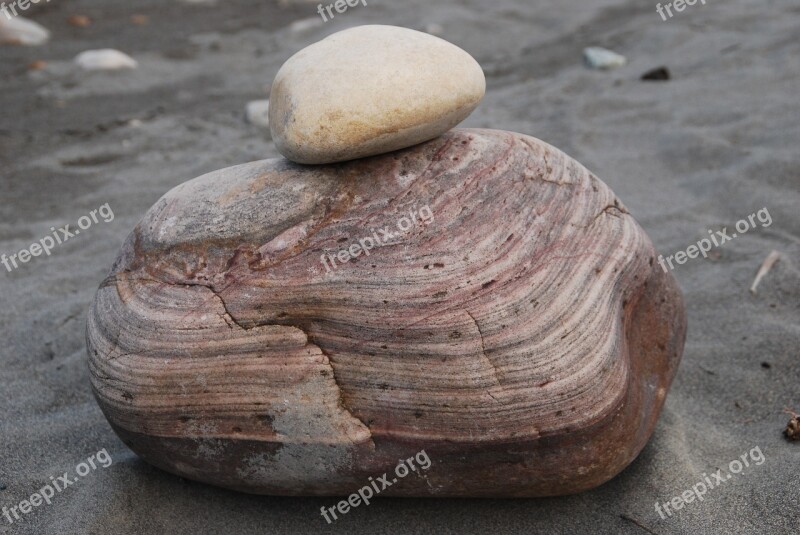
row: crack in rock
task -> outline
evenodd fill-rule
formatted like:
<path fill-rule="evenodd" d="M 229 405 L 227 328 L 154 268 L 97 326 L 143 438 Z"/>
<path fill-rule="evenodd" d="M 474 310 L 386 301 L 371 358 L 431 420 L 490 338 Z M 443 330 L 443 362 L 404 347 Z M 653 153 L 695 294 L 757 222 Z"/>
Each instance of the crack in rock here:
<path fill-rule="evenodd" d="M 338 394 L 338 405 L 341 411 L 355 420 L 357 426 L 363 429 L 367 434 L 368 442 L 374 451 L 375 447 L 372 431 L 366 423 L 356 416 L 346 403 L 344 390 L 337 376 L 333 359 L 320 345 L 315 342 L 307 331 L 299 326 L 285 323 L 277 324 L 260 324 L 249 326 L 242 325 L 232 313 L 222 295 L 211 285 L 198 282 L 182 282 L 174 284 L 147 277 L 138 277 L 134 278 L 137 281 L 188 287 L 199 287 L 207 289 L 220 304 L 225 314 L 216 313 L 218 317 L 223 320 L 229 329 L 233 330 L 235 326 L 245 332 L 262 327 L 278 327 L 298 330 L 305 336 L 307 344 L 316 349 L 325 357 L 324 361 L 329 368 L 333 384 Z M 346 433 L 342 433 L 354 444 L 361 443 Z"/>
<path fill-rule="evenodd" d="M 480 327 L 477 321 L 473 315 L 470 311 L 466 310 L 467 315 L 471 318 L 475 325 L 478 331 L 481 341 L 481 348 L 482 350 L 481 355 L 485 361 L 489 366 L 492 370 L 494 379 L 499 386 L 501 383 L 497 367 L 489 357 L 486 351 L 484 337 Z M 490 392 L 489 394 L 491 398 L 496 399 Z"/>
<path fill-rule="evenodd" d="M 351 408 L 346 403 L 344 390 L 337 376 L 333 360 L 330 354 L 323 349 L 312 337 L 306 330 L 299 326 L 285 323 L 277 324 L 262 324 L 246 327 L 239 322 L 233 315 L 227 305 L 223 297 L 211 286 L 204 285 L 199 284 L 189 284 L 208 288 L 219 301 L 225 311 L 225 316 L 229 317 L 231 321 L 242 330 L 247 331 L 257 327 L 269 327 L 273 326 L 293 328 L 299 330 L 304 334 L 309 345 L 319 350 L 321 354 L 325 357 L 326 363 L 330 369 L 331 377 L 338 393 L 338 404 L 341 410 L 349 415 L 361 425 L 368 434 L 368 440 L 373 450 L 376 449 L 371 430 L 365 422 L 355 415 Z M 223 316 L 229 328 L 233 328 L 230 322 Z"/>

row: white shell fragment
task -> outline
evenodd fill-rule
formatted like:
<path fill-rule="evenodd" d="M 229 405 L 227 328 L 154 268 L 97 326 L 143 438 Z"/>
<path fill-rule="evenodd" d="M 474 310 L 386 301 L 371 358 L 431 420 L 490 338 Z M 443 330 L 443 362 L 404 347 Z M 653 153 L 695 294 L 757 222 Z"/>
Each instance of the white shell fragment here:
<path fill-rule="evenodd" d="M 248 122 L 262 128 L 269 128 L 269 120 L 268 116 L 269 112 L 269 100 L 257 100 L 246 103 L 246 117 Z"/>
<path fill-rule="evenodd" d="M 584 59 L 588 66 L 595 69 L 611 69 L 620 67 L 626 64 L 627 60 L 625 57 L 617 53 L 607 49 L 599 47 L 589 47 L 584 49 L 583 53 Z"/>
<path fill-rule="evenodd" d="M 755 295 L 757 287 L 761 280 L 772 268 L 776 262 L 780 259 L 781 255 L 778 251 L 772 250 L 762 264 L 750 288 L 750 292 Z"/>
<path fill-rule="evenodd" d="M 50 32 L 38 23 L 28 20 L 18 16 L 10 19 L 4 16 L 0 16 L 0 44 L 5 44 L 31 46 L 36 46 L 44 44 L 49 40 Z"/>
<path fill-rule="evenodd" d="M 314 28 L 321 26 L 325 22 L 319 17 L 311 17 L 303 19 L 297 20 L 293 22 L 289 25 L 289 31 L 293 34 L 303 33 L 308 31 Z"/>
<path fill-rule="evenodd" d="M 93 50 L 85 51 L 76 56 L 75 61 L 80 67 L 86 70 L 110 70 L 133 69 L 138 68 L 138 63 L 131 57 L 117 50 L 111 49 L 102 49 L 98 50 Z"/>

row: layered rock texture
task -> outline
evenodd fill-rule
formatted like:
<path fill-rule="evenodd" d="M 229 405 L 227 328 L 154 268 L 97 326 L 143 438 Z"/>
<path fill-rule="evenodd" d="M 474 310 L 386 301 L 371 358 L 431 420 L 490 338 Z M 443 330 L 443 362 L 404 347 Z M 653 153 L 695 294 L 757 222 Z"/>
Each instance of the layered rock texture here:
<path fill-rule="evenodd" d="M 686 320 L 681 294 L 672 276 L 660 270 L 651 242 L 607 185 L 559 150 L 532 137 L 500 130 L 453 130 L 429 142 L 397 152 L 336 165 L 307 167 L 281 159 L 256 162 L 217 171 L 177 186 L 154 205 L 126 241 L 90 312 L 87 334 L 92 385 L 104 413 L 127 445 L 152 464 L 188 478 L 253 493 L 300 495 L 347 495 L 424 448 L 434 464 L 388 487 L 382 495 L 431 496 L 547 496 L 580 492 L 609 480 L 633 460 L 651 435 L 682 353 Z M 393 234 L 378 247 L 354 253 L 351 245 Z M 426 207 L 432 217 L 408 226 L 397 223 Z M 347 260 L 331 262 L 343 250 L 352 251 Z"/>

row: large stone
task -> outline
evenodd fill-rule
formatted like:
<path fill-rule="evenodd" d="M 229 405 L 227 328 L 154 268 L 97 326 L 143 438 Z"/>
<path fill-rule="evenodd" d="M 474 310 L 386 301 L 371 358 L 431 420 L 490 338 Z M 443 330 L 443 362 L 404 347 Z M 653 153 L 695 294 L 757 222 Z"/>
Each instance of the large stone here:
<path fill-rule="evenodd" d="M 184 477 L 256 494 L 347 495 L 424 449 L 433 464 L 393 483 L 381 495 L 488 496 L 542 496 L 568 494 L 595 487 L 616 475 L 636 457 L 652 433 L 682 353 L 687 322 L 681 294 L 671 274 L 661 271 L 651 241 L 610 189 L 578 163 L 548 144 L 527 136 L 494 130 L 455 130 L 427 143 L 388 155 L 331 166 L 302 167 L 283 159 L 255 162 L 210 173 L 176 187 L 154 205 L 127 240 L 107 280 L 100 286 L 88 319 L 90 377 L 100 406 L 120 437 L 148 462 Z"/>
<path fill-rule="evenodd" d="M 271 89 L 269 121 L 273 140 L 281 154 L 296 162 L 310 164 L 334 163 L 384 153 L 411 146 L 431 139 L 454 127 L 468 116 L 482 99 L 485 91 L 485 80 L 480 65 L 465 51 L 437 37 L 410 29 L 370 24 L 338 32 L 302 50 L 290 58 L 278 72 Z"/>

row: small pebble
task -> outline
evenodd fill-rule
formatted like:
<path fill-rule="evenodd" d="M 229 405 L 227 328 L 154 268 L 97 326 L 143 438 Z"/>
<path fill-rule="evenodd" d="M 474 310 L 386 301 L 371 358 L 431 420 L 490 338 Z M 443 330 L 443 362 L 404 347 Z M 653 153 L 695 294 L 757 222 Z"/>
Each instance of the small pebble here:
<path fill-rule="evenodd" d="M 607 49 L 599 47 L 589 47 L 584 49 L 583 54 L 586 64 L 593 69 L 611 69 L 620 67 L 626 64 L 627 61 L 625 57 L 617 53 Z"/>
<path fill-rule="evenodd" d="M 269 128 L 269 100 L 256 100 L 247 103 L 246 108 L 246 117 L 248 122 L 262 128 Z"/>
<path fill-rule="evenodd" d="M 44 44 L 49 40 L 50 32 L 38 23 L 25 19 L 19 16 L 13 18 L 9 20 L 4 16 L 0 16 L 0 44 L 4 44 L 30 46 L 36 46 Z"/>
<path fill-rule="evenodd" d="M 800 415 L 791 410 L 787 409 L 784 411 L 792 416 L 792 417 L 788 423 L 784 432 L 785 437 L 789 440 L 796 441 L 800 440 Z"/>
<path fill-rule="evenodd" d="M 641 80 L 648 81 L 662 81 L 669 80 L 671 77 L 669 70 L 665 67 L 662 66 L 651 70 L 645 73 L 641 76 Z"/>
<path fill-rule="evenodd" d="M 129 56 L 117 50 L 111 49 L 103 49 L 99 50 L 93 50 L 85 51 L 76 56 L 75 61 L 80 67 L 86 70 L 110 70 L 133 69 L 137 68 L 138 63 Z"/>
<path fill-rule="evenodd" d="M 90 26 L 92 24 L 92 20 L 88 16 L 82 15 L 74 15 L 68 18 L 68 23 L 73 26 L 83 28 Z"/>
<path fill-rule="evenodd" d="M 131 22 L 135 25 L 145 25 L 149 23 L 149 16 L 140 14 L 136 14 L 131 16 Z"/>
<path fill-rule="evenodd" d="M 437 23 L 430 23 L 425 26 L 424 31 L 429 34 L 437 36 L 441 36 L 443 34 L 444 30 L 442 25 Z"/>

